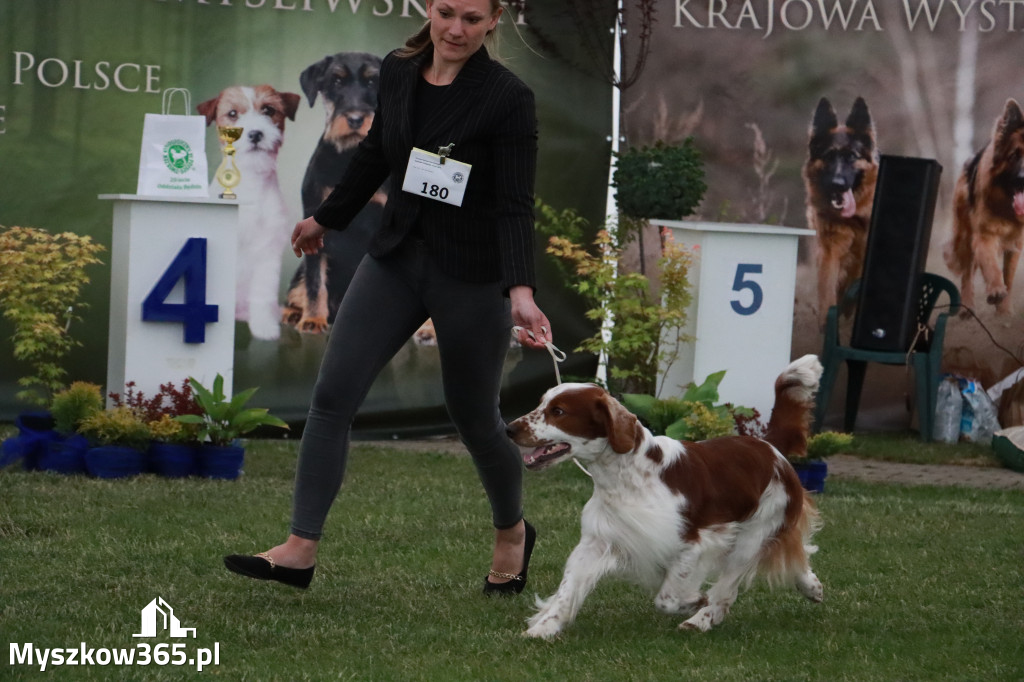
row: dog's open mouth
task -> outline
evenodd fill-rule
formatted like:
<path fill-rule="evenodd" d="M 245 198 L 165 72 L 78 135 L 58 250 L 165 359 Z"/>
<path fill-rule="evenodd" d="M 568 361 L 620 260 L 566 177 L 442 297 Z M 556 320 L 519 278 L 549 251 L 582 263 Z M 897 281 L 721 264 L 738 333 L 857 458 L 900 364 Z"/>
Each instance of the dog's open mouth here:
<path fill-rule="evenodd" d="M 841 216 L 845 218 L 852 217 L 856 212 L 856 201 L 852 190 L 846 190 L 844 193 L 833 195 L 831 203 L 833 208 L 840 212 Z"/>
<path fill-rule="evenodd" d="M 1024 217 L 1024 191 L 1019 191 L 1014 194 L 1013 199 L 1013 206 L 1015 213 L 1018 217 Z"/>
<path fill-rule="evenodd" d="M 525 453 L 523 457 L 524 463 L 527 469 L 535 470 L 543 468 L 570 451 L 571 447 L 568 443 L 561 442 L 544 445 L 533 450 Z"/>

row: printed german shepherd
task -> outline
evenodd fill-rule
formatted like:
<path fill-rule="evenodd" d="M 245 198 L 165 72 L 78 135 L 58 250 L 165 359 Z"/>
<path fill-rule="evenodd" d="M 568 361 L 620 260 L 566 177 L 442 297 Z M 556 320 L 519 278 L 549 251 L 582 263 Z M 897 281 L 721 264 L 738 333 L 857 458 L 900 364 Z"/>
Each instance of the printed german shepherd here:
<path fill-rule="evenodd" d="M 875 130 L 868 108 L 863 98 L 856 98 L 844 125 L 840 125 L 829 99 L 822 97 L 813 115 L 809 133 L 808 156 L 803 169 L 806 192 L 806 213 L 808 226 L 816 231 L 816 253 L 818 273 L 818 322 L 823 325 L 828 310 L 862 271 L 879 164 Z"/>
<path fill-rule="evenodd" d="M 954 189 L 954 212 L 952 237 L 944 248 L 944 260 L 951 271 L 961 276 L 961 295 L 964 306 L 972 307 L 974 302 L 974 272 L 980 269 L 984 281 L 988 303 L 995 305 L 997 315 L 1012 314 L 1011 290 L 1024 239 L 1024 115 L 1015 99 L 1008 99 L 1001 116 L 996 119 L 991 139 L 976 155 L 965 164 Z"/>

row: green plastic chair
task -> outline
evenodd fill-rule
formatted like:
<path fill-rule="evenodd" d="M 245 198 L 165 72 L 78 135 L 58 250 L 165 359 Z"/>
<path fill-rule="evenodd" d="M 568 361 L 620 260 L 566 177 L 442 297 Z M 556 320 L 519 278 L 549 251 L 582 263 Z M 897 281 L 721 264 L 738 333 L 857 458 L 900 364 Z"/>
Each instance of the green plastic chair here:
<path fill-rule="evenodd" d="M 815 415 L 815 429 L 820 430 L 840 366 L 845 362 L 848 370 L 848 377 L 844 418 L 844 431 L 852 432 L 855 425 L 867 363 L 872 362 L 891 365 L 909 365 L 914 369 L 921 440 L 927 442 L 932 440 L 938 386 L 941 379 L 940 369 L 947 318 L 959 310 L 960 296 L 956 286 L 948 279 L 932 273 L 922 273 L 920 281 L 921 288 L 917 317 L 917 324 L 928 326 L 940 295 L 945 292 L 949 299 L 949 307 L 937 315 L 927 349 L 909 352 L 874 351 L 839 345 L 839 306 L 831 306 L 827 313 L 822 363 L 824 368 L 816 400 Z M 856 303 L 861 280 L 856 280 L 845 292 L 841 305 Z"/>

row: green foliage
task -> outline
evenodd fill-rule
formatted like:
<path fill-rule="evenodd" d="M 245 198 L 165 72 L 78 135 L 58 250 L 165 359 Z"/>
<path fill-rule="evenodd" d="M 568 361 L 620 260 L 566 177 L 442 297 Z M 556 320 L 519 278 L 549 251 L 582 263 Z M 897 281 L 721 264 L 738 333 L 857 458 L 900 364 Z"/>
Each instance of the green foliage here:
<path fill-rule="evenodd" d="M 90 281 L 85 272 L 87 266 L 102 262 L 95 256 L 104 249 L 87 237 L 68 232 L 52 235 L 40 229 L 23 227 L 4 228 L 0 225 L 0 307 L 14 328 L 13 342 L 15 359 L 27 363 L 31 369 L 29 374 L 19 379 L 19 385 L 25 388 L 15 396 L 20 400 L 39 405 L 46 405 L 51 395 L 63 387 L 65 371 L 60 364 L 65 355 L 78 343 L 68 333 L 70 322 L 78 318 L 73 311 L 84 306 L 79 300 L 80 289 Z"/>
<path fill-rule="evenodd" d="M 67 388 L 55 394 L 51 402 L 49 410 L 54 420 L 56 429 L 60 432 L 67 434 L 77 431 L 81 423 L 87 418 L 103 410 L 104 404 L 100 386 L 91 383 L 78 381 L 73 383 Z"/>
<path fill-rule="evenodd" d="M 199 427 L 194 424 L 186 424 L 165 413 L 155 420 L 147 422 L 153 440 L 168 443 L 188 443 L 198 440 Z"/>
<path fill-rule="evenodd" d="M 612 183 L 616 190 L 618 209 L 627 216 L 642 219 L 657 218 L 677 220 L 691 214 L 700 202 L 707 188 L 705 183 L 703 163 L 700 152 L 694 145 L 692 137 L 688 137 L 681 145 L 669 145 L 659 140 L 653 147 L 632 147 L 618 154 Z"/>
<path fill-rule="evenodd" d="M 661 292 L 654 291 L 649 278 L 641 273 L 620 271 L 619 265 L 624 253 L 621 241 L 607 229 L 599 229 L 589 249 L 577 241 L 588 223 L 572 209 L 559 212 L 541 205 L 541 231 L 550 235 L 547 253 L 568 267 L 562 268 L 568 286 L 581 295 L 591 307 L 584 314 L 599 327 L 594 335 L 584 340 L 576 350 L 607 355 L 609 367 L 609 382 L 614 392 L 656 393 L 656 380 L 660 365 L 668 366 L 676 359 L 683 343 L 690 340 L 683 332 L 691 296 L 688 276 L 693 254 L 670 240 L 666 241 L 659 262 Z M 615 321 L 610 336 L 603 333 L 600 325 L 610 317 Z"/>
<path fill-rule="evenodd" d="M 142 450 L 146 448 L 152 436 L 149 428 L 130 407 L 117 407 L 112 409 L 99 411 L 84 419 L 80 424 L 78 430 L 94 445 L 104 446 L 109 445 L 117 445 L 131 447 Z"/>
<path fill-rule="evenodd" d="M 708 376 L 702 384 L 690 384 L 683 396 L 661 399 L 645 394 L 627 394 L 622 397 L 623 404 L 641 419 L 655 435 L 665 435 L 676 439 L 694 441 L 737 434 L 739 423 L 751 420 L 754 416 L 753 410 L 728 404 L 716 405 L 719 399 L 718 387 L 725 375 L 725 369 Z"/>
<path fill-rule="evenodd" d="M 834 454 L 849 451 L 854 439 L 852 434 L 836 432 L 821 432 L 808 439 L 807 448 L 807 459 L 823 459 Z"/>
<path fill-rule="evenodd" d="M 282 420 L 269 414 L 267 408 L 244 408 L 258 388 L 251 388 L 236 394 L 229 400 L 223 390 L 224 379 L 219 373 L 215 379 L 211 390 L 206 388 L 193 378 L 188 378 L 196 402 L 202 411 L 201 415 L 188 414 L 175 417 L 180 423 L 197 425 L 199 428 L 197 436 L 200 442 L 210 441 L 214 445 L 228 445 L 236 439 L 262 426 L 272 426 L 288 429 L 288 425 Z"/>
<path fill-rule="evenodd" d="M 702 440 L 735 434 L 735 423 L 732 415 L 726 406 L 713 406 L 700 402 L 694 402 L 692 412 L 683 419 L 681 424 L 677 423 L 670 426 L 666 434 L 670 437 L 682 440 Z"/>

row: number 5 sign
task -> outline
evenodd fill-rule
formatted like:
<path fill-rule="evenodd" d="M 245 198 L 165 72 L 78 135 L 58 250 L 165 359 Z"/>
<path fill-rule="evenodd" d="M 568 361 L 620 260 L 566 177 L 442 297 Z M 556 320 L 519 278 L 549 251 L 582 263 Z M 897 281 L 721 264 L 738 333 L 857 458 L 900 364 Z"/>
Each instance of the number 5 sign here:
<path fill-rule="evenodd" d="M 107 392 L 122 392 L 126 383 L 134 380 L 137 390 L 150 395 L 158 394 L 160 385 L 169 382 L 179 383 L 191 375 L 205 384 L 221 373 L 230 389 L 233 372 L 235 289 L 235 268 L 238 227 L 238 203 L 202 198 L 161 198 L 132 195 L 100 195 L 101 199 L 114 200 L 113 223 Z"/>
<path fill-rule="evenodd" d="M 798 237 L 812 235 L 814 231 L 776 226 L 670 221 L 651 221 L 655 224 L 671 228 L 676 243 L 696 249 L 689 279 L 693 288 L 693 301 L 688 312 L 688 333 L 696 340 L 685 346 L 678 361 L 663 370 L 660 398 L 681 394 L 684 386 L 692 381 L 701 382 L 711 373 L 727 370 L 718 392 L 722 401 L 758 409 L 766 422 L 774 401 L 774 380 L 791 359 Z"/>

